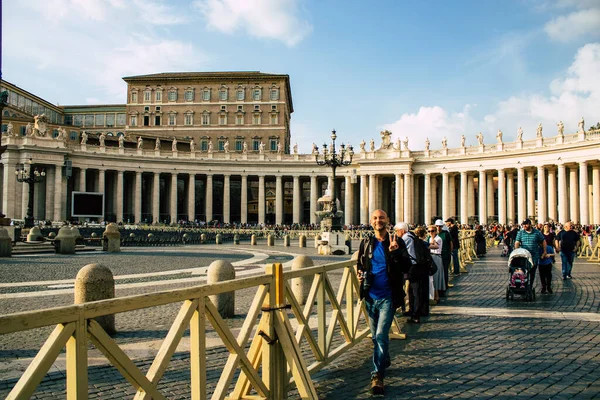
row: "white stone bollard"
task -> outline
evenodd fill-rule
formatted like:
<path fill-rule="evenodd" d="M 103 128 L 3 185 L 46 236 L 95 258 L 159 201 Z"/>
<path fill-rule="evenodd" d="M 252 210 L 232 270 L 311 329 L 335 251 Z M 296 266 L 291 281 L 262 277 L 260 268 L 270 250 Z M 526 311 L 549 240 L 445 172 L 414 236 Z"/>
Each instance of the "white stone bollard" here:
<path fill-rule="evenodd" d="M 314 242 L 314 247 L 317 248 L 318 248 L 320 243 L 319 243 L 322 239 L 321 235 L 319 234 L 317 235 L 315 235 Z"/>
<path fill-rule="evenodd" d="M 12 253 L 12 240 L 9 235 L 7 229 L 4 228 L 0 226 L 0 257 L 11 257 Z"/>
<path fill-rule="evenodd" d="M 253 246 L 257 244 L 256 241 L 256 235 L 252 234 L 254 235 L 251 235 L 251 245 L 253 245 Z"/>
<path fill-rule="evenodd" d="M 216 239 L 215 240 L 216 244 L 218 245 L 222 244 L 222 236 L 220 233 L 216 235 Z"/>
<path fill-rule="evenodd" d="M 272 234 L 268 235 L 267 240 L 267 244 L 269 247 L 273 247 L 274 246 L 274 242 L 275 240 L 274 235 L 270 235 Z"/>
<path fill-rule="evenodd" d="M 284 247 L 290 247 L 290 238 L 287 234 L 285 237 L 284 235 Z"/>
<path fill-rule="evenodd" d="M 35 242 L 42 241 L 43 239 L 40 228 L 36 226 L 32 227 L 32 229 L 31 227 L 27 236 L 27 242 Z"/>
<path fill-rule="evenodd" d="M 115 287 L 113 274 L 109 268 L 96 264 L 88 264 L 79 271 L 75 280 L 75 304 L 81 304 L 87 302 L 110 299 L 115 297 Z M 114 315 L 106 315 L 94 318 L 108 334 L 112 334 L 116 333 Z"/>
<path fill-rule="evenodd" d="M 223 260 L 217 260 L 212 262 L 208 268 L 207 275 L 207 284 L 215 284 L 219 282 L 235 279 L 235 270 L 231 263 Z M 228 292 L 209 296 L 211 301 L 217 309 L 221 317 L 226 318 L 235 316 L 235 292 Z"/>
<path fill-rule="evenodd" d="M 103 234 L 103 250 L 110 252 L 120 252 L 120 240 L 121 236 L 118 227 L 115 223 L 109 223 L 106 228 Z M 104 248 L 104 244 L 106 244 L 106 248 Z"/>
<path fill-rule="evenodd" d="M 239 245 L 240 243 L 240 241 L 239 234 L 235 234 L 233 239 L 234 245 Z"/>
<path fill-rule="evenodd" d="M 293 278 L 291 284 L 292 293 L 300 305 L 305 305 L 311 286 L 313 280 L 313 276 L 304 276 L 306 277 Z M 294 258 L 291 269 L 293 270 L 297 270 L 314 266 L 313 260 L 307 256 L 302 255 Z"/>
<path fill-rule="evenodd" d="M 56 253 L 61 254 L 75 254 L 76 238 L 72 234 L 71 229 L 67 226 L 63 226 L 59 231 L 54 241 Z"/>
<path fill-rule="evenodd" d="M 306 236 L 304 235 L 300 235 L 299 238 L 299 248 L 305 248 L 306 246 Z"/>

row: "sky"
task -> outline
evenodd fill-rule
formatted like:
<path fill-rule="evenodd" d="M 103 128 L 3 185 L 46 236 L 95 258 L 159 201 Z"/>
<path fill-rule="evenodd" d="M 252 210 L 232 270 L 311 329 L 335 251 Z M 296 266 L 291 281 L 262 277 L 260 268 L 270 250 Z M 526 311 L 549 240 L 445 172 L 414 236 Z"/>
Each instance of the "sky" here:
<path fill-rule="evenodd" d="M 422 150 L 428 137 L 433 151 L 440 148 L 445 136 L 449 147 L 460 147 L 460 136 L 465 134 L 467 145 L 475 145 L 477 132 L 483 133 L 485 143 L 495 143 L 498 130 L 502 130 L 504 142 L 514 141 L 521 126 L 524 140 L 535 138 L 537 124 L 542 123 L 545 136 L 556 136 L 558 121 L 563 120 L 566 134 L 576 132 L 579 119 L 585 118 L 586 128 L 600 121 L 600 0 L 491 0 L 487 1 L 317 0 L 4 0 L 2 20 L 2 78 L 52 103 L 64 105 L 87 104 L 125 104 L 127 87 L 122 77 L 142 74 L 183 71 L 256 71 L 290 75 L 294 111 L 291 120 L 291 142 L 299 144 L 300 153 L 310 152 L 312 143 L 329 142 L 330 130 L 337 129 L 338 141 L 357 146 L 362 140 L 379 142 L 382 129 L 392 131 L 392 140 L 408 138 L 410 150 Z"/>

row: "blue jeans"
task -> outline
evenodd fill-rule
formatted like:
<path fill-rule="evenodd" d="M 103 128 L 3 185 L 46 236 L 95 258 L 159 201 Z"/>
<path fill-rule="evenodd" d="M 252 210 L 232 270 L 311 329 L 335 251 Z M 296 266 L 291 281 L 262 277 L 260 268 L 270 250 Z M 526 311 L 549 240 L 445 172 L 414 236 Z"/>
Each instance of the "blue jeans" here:
<path fill-rule="evenodd" d="M 454 267 L 453 268 L 453 273 L 455 274 L 459 274 L 460 272 L 460 264 L 458 254 L 458 249 L 456 248 L 452 250 L 452 258 Z"/>
<path fill-rule="evenodd" d="M 571 276 L 571 273 L 575 256 L 575 252 L 561 251 L 560 256 L 561 256 L 562 268 L 562 272 L 563 278 L 566 278 L 567 276 Z"/>
<path fill-rule="evenodd" d="M 376 300 L 366 296 L 365 303 L 369 318 L 369 323 L 374 347 L 373 360 L 372 358 L 374 368 L 372 375 L 378 373 L 382 379 L 385 377 L 385 369 L 390 365 L 389 349 L 389 333 L 394 316 L 395 311 L 393 306 L 392 297 Z"/>

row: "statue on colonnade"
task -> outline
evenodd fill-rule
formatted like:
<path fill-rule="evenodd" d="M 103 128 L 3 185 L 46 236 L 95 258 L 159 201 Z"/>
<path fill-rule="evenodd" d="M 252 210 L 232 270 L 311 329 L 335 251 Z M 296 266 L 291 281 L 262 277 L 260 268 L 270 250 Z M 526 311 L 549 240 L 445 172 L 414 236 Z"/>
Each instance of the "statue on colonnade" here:
<path fill-rule="evenodd" d="M 536 134 L 537 138 L 542 138 L 543 136 L 543 127 L 541 122 L 540 121 L 536 130 Z"/>
<path fill-rule="evenodd" d="M 385 131 L 381 131 L 380 134 L 382 141 L 381 148 L 384 149 L 389 149 L 391 145 L 391 132 L 387 130 L 383 130 Z"/>
<path fill-rule="evenodd" d="M 578 133 L 583 133 L 585 132 L 584 125 L 584 118 L 582 117 L 578 124 Z"/>
<path fill-rule="evenodd" d="M 557 125 L 557 129 L 559 137 L 564 135 L 564 124 L 561 119 Z"/>
<path fill-rule="evenodd" d="M 87 144 L 88 136 L 87 132 L 86 131 L 82 131 L 81 136 L 81 144 L 83 145 Z"/>

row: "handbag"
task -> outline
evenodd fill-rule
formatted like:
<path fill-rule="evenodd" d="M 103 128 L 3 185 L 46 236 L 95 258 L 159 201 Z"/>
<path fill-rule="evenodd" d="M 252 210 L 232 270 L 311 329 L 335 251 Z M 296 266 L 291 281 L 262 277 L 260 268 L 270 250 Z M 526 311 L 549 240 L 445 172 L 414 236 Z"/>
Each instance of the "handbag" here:
<path fill-rule="evenodd" d="M 429 269 L 429 276 L 433 276 L 438 270 L 437 264 L 436 263 L 432 261 L 430 266 Z"/>

